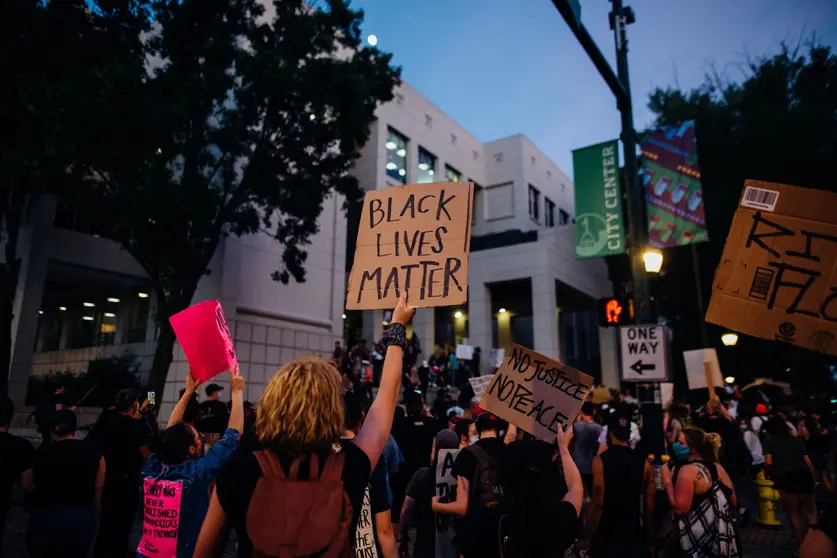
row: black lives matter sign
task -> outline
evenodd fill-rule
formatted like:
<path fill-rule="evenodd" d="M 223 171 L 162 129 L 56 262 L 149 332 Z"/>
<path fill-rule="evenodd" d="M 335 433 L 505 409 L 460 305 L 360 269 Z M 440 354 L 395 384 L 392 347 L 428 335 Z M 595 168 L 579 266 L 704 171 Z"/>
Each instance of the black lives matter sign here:
<path fill-rule="evenodd" d="M 394 309 L 401 291 L 407 291 L 409 303 L 415 307 L 451 306 L 465 303 L 467 296 L 467 279 L 473 200 L 473 183 L 433 183 L 389 188 L 367 192 L 359 224 L 355 256 L 348 284 L 346 309 Z"/>
<path fill-rule="evenodd" d="M 729 233 L 713 285 L 713 292 L 706 318 L 709 322 L 762 338 L 789 343 L 820 352 L 837 354 L 837 210 L 837 195 L 829 192 L 756 181 L 747 181 Z"/>
<path fill-rule="evenodd" d="M 592 387 L 593 378 L 561 363 L 524 347 L 513 345 L 509 356 L 494 375 L 479 405 L 492 413 L 541 439 L 549 441 L 554 439 L 558 429 L 572 423 Z"/>

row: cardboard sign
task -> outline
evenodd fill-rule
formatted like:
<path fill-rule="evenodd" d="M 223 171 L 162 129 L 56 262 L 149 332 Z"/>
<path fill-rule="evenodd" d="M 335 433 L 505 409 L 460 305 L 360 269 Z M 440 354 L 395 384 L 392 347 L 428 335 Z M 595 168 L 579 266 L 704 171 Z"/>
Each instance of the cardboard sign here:
<path fill-rule="evenodd" d="M 474 350 L 472 346 L 461 344 L 456 345 L 456 357 L 461 360 L 467 360 L 469 361 L 473 359 Z"/>
<path fill-rule="evenodd" d="M 367 192 L 360 220 L 354 261 L 348 283 L 347 309 L 394 309 L 401 291 L 407 290 L 410 305 L 414 307 L 430 307 L 457 305 L 466 303 L 468 262 L 474 185 L 470 183 L 430 183 L 395 187 Z"/>
<path fill-rule="evenodd" d="M 748 180 L 736 211 L 712 287 L 712 294 L 705 321 L 761 338 L 779 341 L 837 356 L 837 209 L 837 194 L 779 184 Z"/>
<path fill-rule="evenodd" d="M 182 483 L 173 481 L 155 480 L 146 477 L 144 481 L 143 502 L 144 518 L 143 522 L 142 535 L 137 551 L 148 557 L 170 558 L 176 556 L 182 497 Z"/>
<path fill-rule="evenodd" d="M 453 465 L 460 450 L 442 449 L 438 451 L 435 475 L 436 483 L 435 494 L 443 504 L 455 501 L 458 481 L 453 474 Z M 443 558 L 456 558 L 458 553 L 453 543 L 455 528 L 456 516 L 437 513 L 435 517 L 436 535 L 436 557 Z"/>
<path fill-rule="evenodd" d="M 484 375 L 486 376 L 481 376 L 469 378 L 469 381 L 474 392 L 474 397 L 477 401 L 481 401 L 489 384 L 490 384 L 494 377 L 491 375 Z"/>
<path fill-rule="evenodd" d="M 683 354 L 686 370 L 689 389 L 706 389 L 708 386 L 706 369 L 704 363 L 708 362 L 711 370 L 712 380 L 715 387 L 722 387 L 724 384 L 716 351 L 713 347 L 709 349 L 701 349 L 688 351 L 684 351 Z"/>
<path fill-rule="evenodd" d="M 194 377 L 204 382 L 226 370 L 237 370 L 238 366 L 232 338 L 219 301 L 209 300 L 194 305 L 170 317 L 170 322 L 187 359 Z"/>
<path fill-rule="evenodd" d="M 593 378 L 550 358 L 518 345 L 513 345 L 510 356 L 495 374 L 479 405 L 490 412 L 545 441 L 553 441 L 558 429 L 573 422 L 582 404 L 593 385 Z"/>
<path fill-rule="evenodd" d="M 364 493 L 361 512 L 358 518 L 355 535 L 354 554 L 354 558 L 379 558 L 373 528 L 374 515 L 372 512 L 370 494 L 370 487 L 368 484 Z"/>

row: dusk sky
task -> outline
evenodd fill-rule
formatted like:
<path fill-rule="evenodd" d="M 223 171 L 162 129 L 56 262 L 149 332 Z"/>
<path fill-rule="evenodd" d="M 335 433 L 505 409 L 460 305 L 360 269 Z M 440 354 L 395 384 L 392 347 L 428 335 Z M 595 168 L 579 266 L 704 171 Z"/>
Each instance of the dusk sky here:
<path fill-rule="evenodd" d="M 394 62 L 403 67 L 403 78 L 477 138 L 486 141 L 518 133 L 525 134 L 571 177 L 571 149 L 619 137 L 620 121 L 614 98 L 550 0 L 354 0 L 351 6 L 365 10 L 364 36 L 376 34 L 379 48 L 394 53 Z M 775 53 L 784 39 L 794 45 L 815 33 L 821 42 L 837 49 L 837 0 L 625 0 L 635 10 L 637 22 L 628 27 L 631 81 L 636 129 L 641 130 L 654 121 L 646 105 L 649 93 L 657 86 L 678 85 L 684 89 L 698 86 L 712 66 L 730 80 L 740 80 L 747 57 Z M 581 0 L 583 22 L 615 69 L 613 35 L 608 26 L 608 0 Z"/>

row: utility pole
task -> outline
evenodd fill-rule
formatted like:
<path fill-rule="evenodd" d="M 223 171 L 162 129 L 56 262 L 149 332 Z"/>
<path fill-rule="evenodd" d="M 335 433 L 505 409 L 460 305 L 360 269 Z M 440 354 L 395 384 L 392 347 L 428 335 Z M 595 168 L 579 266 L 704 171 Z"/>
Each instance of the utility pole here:
<path fill-rule="evenodd" d="M 648 243 L 647 219 L 645 210 L 644 189 L 639 180 L 636 155 L 637 135 L 634 127 L 627 54 L 628 46 L 626 27 L 636 21 L 632 8 L 623 6 L 623 0 L 611 0 L 612 10 L 609 15 L 611 28 L 614 32 L 617 68 L 615 74 L 581 21 L 581 8 L 578 0 L 551 0 L 613 93 L 621 116 L 621 139 L 624 151 L 628 208 L 628 221 L 632 278 L 632 294 L 637 324 L 650 323 L 651 317 L 648 283 L 643 256 Z M 643 428 L 643 441 L 647 450 L 655 455 L 655 461 L 658 465 L 665 451 L 662 426 L 663 422 L 659 383 L 645 384 L 652 389 L 639 399 L 647 401 L 642 405 L 644 421 L 649 428 Z M 638 384 L 638 397 L 643 385 Z"/>

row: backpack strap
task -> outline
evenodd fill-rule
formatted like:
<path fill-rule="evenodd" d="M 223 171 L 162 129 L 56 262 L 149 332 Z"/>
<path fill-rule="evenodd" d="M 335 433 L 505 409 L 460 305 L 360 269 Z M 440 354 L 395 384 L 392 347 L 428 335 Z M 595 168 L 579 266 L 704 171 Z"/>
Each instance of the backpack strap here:
<path fill-rule="evenodd" d="M 342 451 L 335 454 L 333 453 L 329 454 L 327 458 L 320 479 L 326 481 L 333 481 L 342 480 L 342 473 L 345 459 L 345 455 Z"/>
<path fill-rule="evenodd" d="M 298 475 L 299 469 L 303 456 L 298 457 L 292 462 L 289 473 L 286 477 L 283 467 L 276 454 L 269 450 L 262 450 L 260 451 L 254 451 L 253 454 L 259 464 L 263 474 L 266 477 L 277 477 L 282 480 L 298 480 Z M 311 479 L 316 481 L 316 478 Z"/>

